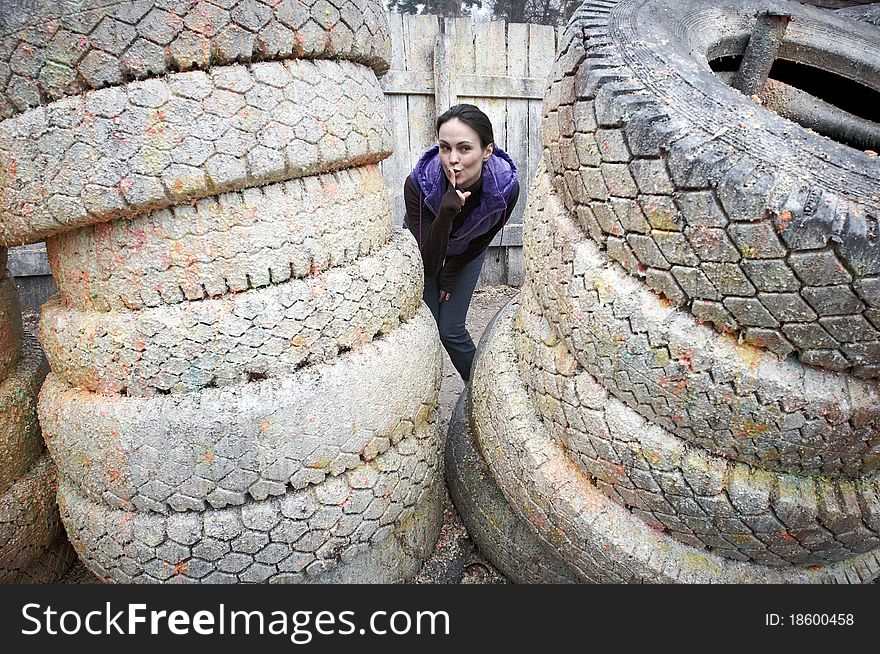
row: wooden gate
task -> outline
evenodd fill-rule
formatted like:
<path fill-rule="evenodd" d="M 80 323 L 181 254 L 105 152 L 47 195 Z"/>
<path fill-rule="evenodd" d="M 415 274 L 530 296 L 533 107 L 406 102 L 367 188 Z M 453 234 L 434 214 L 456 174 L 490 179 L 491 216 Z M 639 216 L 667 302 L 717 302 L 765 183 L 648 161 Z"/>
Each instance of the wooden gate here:
<path fill-rule="evenodd" d="M 543 95 L 555 57 L 557 35 L 555 27 L 529 24 L 507 24 L 500 21 L 473 23 L 468 18 L 442 19 L 435 16 L 404 15 L 391 13 L 389 17 L 392 45 L 391 70 L 381 79 L 394 131 L 396 149 L 394 155 L 382 164 L 383 175 L 392 200 L 395 224 L 401 224 L 403 216 L 403 183 L 422 152 L 436 142 L 435 123 L 437 115 L 456 103 L 467 102 L 479 106 L 492 121 L 497 144 L 509 153 L 518 166 L 521 189 L 519 202 L 504 233 L 497 236 L 484 265 L 481 283 L 521 285 L 523 276 L 522 241 L 522 216 L 530 183 L 541 157 L 540 117 Z M 500 263 L 495 260 L 498 246 L 502 246 Z"/>

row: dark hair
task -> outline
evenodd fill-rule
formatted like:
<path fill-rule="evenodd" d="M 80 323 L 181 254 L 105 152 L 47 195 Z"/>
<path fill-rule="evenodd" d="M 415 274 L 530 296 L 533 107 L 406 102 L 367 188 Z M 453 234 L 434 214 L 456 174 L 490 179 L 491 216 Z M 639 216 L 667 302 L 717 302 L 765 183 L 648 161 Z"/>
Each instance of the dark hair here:
<path fill-rule="evenodd" d="M 456 118 L 470 127 L 476 132 L 480 140 L 482 148 L 486 148 L 490 143 L 494 143 L 494 137 L 493 128 L 490 120 L 486 114 L 474 105 L 468 104 L 458 104 L 451 107 L 437 118 L 436 129 L 439 136 L 439 128 L 446 122 L 454 118 Z"/>

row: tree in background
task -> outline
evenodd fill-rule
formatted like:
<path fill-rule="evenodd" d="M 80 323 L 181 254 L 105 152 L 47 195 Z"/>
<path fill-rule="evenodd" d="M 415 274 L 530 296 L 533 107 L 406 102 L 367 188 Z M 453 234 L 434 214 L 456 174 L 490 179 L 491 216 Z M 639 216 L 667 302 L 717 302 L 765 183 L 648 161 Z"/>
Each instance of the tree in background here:
<path fill-rule="evenodd" d="M 469 15 L 475 9 L 480 9 L 483 5 L 482 0 L 386 0 L 388 11 L 407 14 L 427 14 L 448 17 L 456 17 Z"/>
<path fill-rule="evenodd" d="M 580 3 L 580 0 L 493 0 L 493 18 L 506 21 L 510 23 L 535 23 L 560 26 L 564 26 Z"/>
<path fill-rule="evenodd" d="M 486 0 L 486 8 L 491 10 L 491 18 L 512 23 L 531 23 L 564 26 L 582 0 Z M 386 0 L 387 8 L 391 11 L 408 14 L 428 14 L 449 17 L 470 16 L 475 10 L 483 9 L 484 4 L 482 0 Z"/>

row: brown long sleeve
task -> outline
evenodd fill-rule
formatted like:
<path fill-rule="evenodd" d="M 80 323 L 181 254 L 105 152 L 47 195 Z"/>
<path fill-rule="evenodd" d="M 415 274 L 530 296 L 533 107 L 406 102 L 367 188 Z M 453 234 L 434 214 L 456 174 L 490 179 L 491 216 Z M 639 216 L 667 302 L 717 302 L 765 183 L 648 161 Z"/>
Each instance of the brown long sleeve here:
<path fill-rule="evenodd" d="M 427 276 L 438 276 L 443 265 L 449 237 L 454 220 L 461 210 L 460 200 L 454 190 L 450 189 L 445 193 L 441 200 L 439 215 L 435 217 L 427 207 L 420 206 L 423 200 L 408 175 L 404 185 L 404 198 L 406 210 L 405 223 L 419 243 Z"/>

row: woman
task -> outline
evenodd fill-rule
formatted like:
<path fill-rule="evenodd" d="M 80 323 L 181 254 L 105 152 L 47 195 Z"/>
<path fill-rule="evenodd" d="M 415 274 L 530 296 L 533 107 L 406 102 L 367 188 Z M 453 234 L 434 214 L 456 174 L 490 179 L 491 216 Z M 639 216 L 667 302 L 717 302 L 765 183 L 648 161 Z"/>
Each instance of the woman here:
<path fill-rule="evenodd" d="M 519 194 L 516 166 L 510 157 L 495 145 L 492 125 L 487 115 L 473 105 L 460 104 L 450 108 L 437 119 L 438 143 L 425 152 L 405 182 L 406 224 L 418 241 L 424 264 L 425 282 L 423 298 L 437 321 L 441 340 L 457 371 L 465 382 L 469 381 L 475 350 L 473 341 L 465 326 L 465 319 L 488 247 L 496 233 L 501 230 L 513 211 Z"/>

